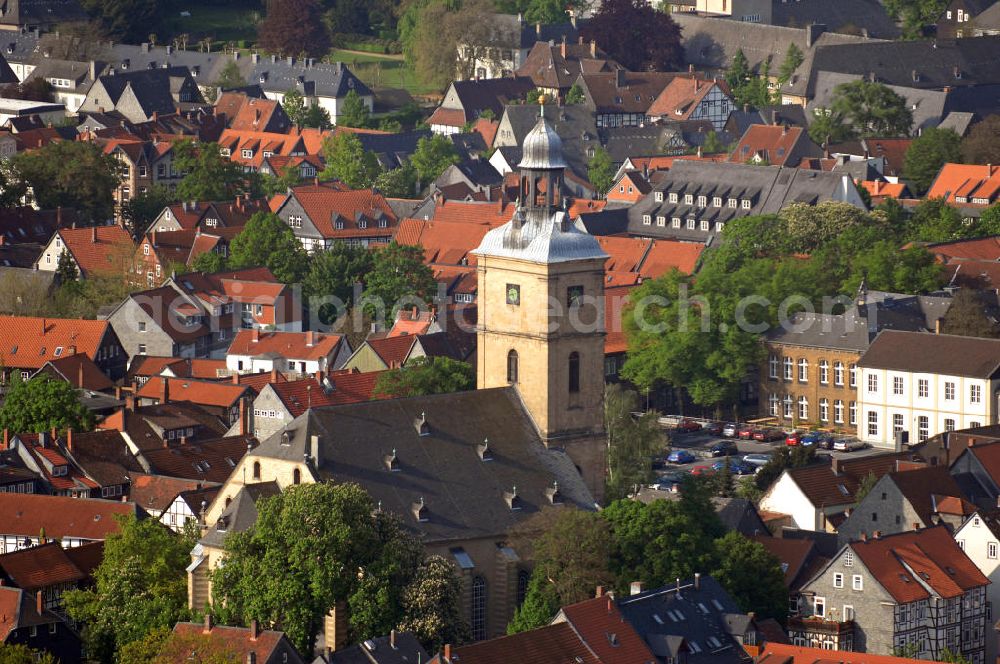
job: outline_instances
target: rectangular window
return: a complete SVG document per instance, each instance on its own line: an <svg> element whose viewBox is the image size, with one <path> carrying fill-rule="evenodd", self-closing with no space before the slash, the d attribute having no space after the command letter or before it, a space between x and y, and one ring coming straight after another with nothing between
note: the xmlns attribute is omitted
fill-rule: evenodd
<svg viewBox="0 0 1000 664"><path fill-rule="evenodd" d="M956 430L956 422L954 419L946 418L944 421L944 430L950 432Z"/></svg>
<svg viewBox="0 0 1000 664"><path fill-rule="evenodd" d="M727 207L733 209L737 208L737 199L733 198L729 198L727 202Z"/></svg>
<svg viewBox="0 0 1000 664"><path fill-rule="evenodd" d="M835 386L844 386L844 368L842 362L836 362L834 365L834 382Z"/></svg>
<svg viewBox="0 0 1000 664"><path fill-rule="evenodd" d="M867 417L868 424L867 431L868 435L875 438L878 434L878 413L875 411L869 411Z"/></svg>
<svg viewBox="0 0 1000 664"><path fill-rule="evenodd" d="M970 403L976 404L981 403L982 393L982 389L980 385L970 385Z"/></svg>
<svg viewBox="0 0 1000 664"><path fill-rule="evenodd" d="M857 424L857 407L856 402L852 401L849 404L849 425L854 426Z"/></svg>
<svg viewBox="0 0 1000 664"><path fill-rule="evenodd" d="M997 542L989 542L987 546L987 554L988 558L993 559L997 559L997 546L998 548Z"/></svg>
<svg viewBox="0 0 1000 664"><path fill-rule="evenodd" d="M817 596L813 598L813 611L815 616L821 617L825 617L825 598Z"/></svg>
<svg viewBox="0 0 1000 664"><path fill-rule="evenodd" d="M852 575L852 589L856 591L863 591L863 576L855 574L856 575Z"/></svg>
<svg viewBox="0 0 1000 664"><path fill-rule="evenodd" d="M944 398L947 400L955 400L956 394L956 387L954 382L945 382L944 389Z"/></svg>
<svg viewBox="0 0 1000 664"><path fill-rule="evenodd" d="M722 198L720 197L713 197L712 202L713 207L720 208L722 207Z"/></svg>
<svg viewBox="0 0 1000 664"><path fill-rule="evenodd" d="M576 285L567 287L567 306L572 307L580 303L584 294L584 287L581 285Z"/></svg>
<svg viewBox="0 0 1000 664"><path fill-rule="evenodd" d="M829 422L829 403L827 399L823 398L824 399L820 399L819 406L819 417L821 422Z"/></svg>
<svg viewBox="0 0 1000 664"><path fill-rule="evenodd" d="M675 203L675 205L678 201L678 195L676 192L673 192L669 193L669 199L668 199L670 203Z"/></svg>
<svg viewBox="0 0 1000 664"><path fill-rule="evenodd" d="M659 191L658 191L654 193L654 198L656 202L663 202L663 192Z"/></svg>
<svg viewBox="0 0 1000 664"><path fill-rule="evenodd" d="M710 230L710 222L707 220L703 220L700 222L700 226L701 230L706 232Z"/></svg>
<svg viewBox="0 0 1000 664"><path fill-rule="evenodd" d="M693 195L691 194L685 194L684 199L684 203L687 205L693 205L694 201Z"/></svg>
<svg viewBox="0 0 1000 664"><path fill-rule="evenodd" d="M899 413L893 413L893 432L894 434L898 433L903 430L904 424L904 416Z"/></svg>
<svg viewBox="0 0 1000 664"><path fill-rule="evenodd" d="M829 383L829 363L825 360L821 360L819 364L819 380L821 384L825 385Z"/></svg>
<svg viewBox="0 0 1000 664"><path fill-rule="evenodd" d="M783 375L784 379L789 381L793 380L793 360L789 357L783 357Z"/></svg>
<svg viewBox="0 0 1000 664"><path fill-rule="evenodd" d="M777 356L772 354L769 358L769 377L772 379L777 379L779 370L779 361Z"/></svg>
<svg viewBox="0 0 1000 664"><path fill-rule="evenodd" d="M926 379L918 379L918 397L923 398L927 398L929 395L929 381Z"/></svg>
<svg viewBox="0 0 1000 664"><path fill-rule="evenodd" d="M843 415L844 411L843 406L843 400L835 400L834 405L834 422L839 424L843 424Z"/></svg>
<svg viewBox="0 0 1000 664"><path fill-rule="evenodd" d="M694 230L696 227L696 220L692 218L689 218L686 225L688 230Z"/></svg>
<svg viewBox="0 0 1000 664"><path fill-rule="evenodd" d="M706 196L702 195L699 195L697 201L697 205L702 208L707 207L707 200Z"/></svg>
<svg viewBox="0 0 1000 664"><path fill-rule="evenodd" d="M857 366L853 364L849 368L849 387L854 388L857 386Z"/></svg>
<svg viewBox="0 0 1000 664"><path fill-rule="evenodd" d="M918 441L922 442L926 440L929 436L929 418L926 416L918 416Z"/></svg>
<svg viewBox="0 0 1000 664"><path fill-rule="evenodd" d="M841 573L833 573L833 588L844 588L844 575Z"/></svg>
<svg viewBox="0 0 1000 664"><path fill-rule="evenodd" d="M893 379L893 395L903 395L904 391L904 382L902 377L895 376Z"/></svg>
<svg viewBox="0 0 1000 664"><path fill-rule="evenodd" d="M666 217L662 215L658 215L656 218L656 223L658 227L665 227L666 221Z"/></svg>
<svg viewBox="0 0 1000 664"><path fill-rule="evenodd" d="M751 201L748 199L742 199L741 202L741 207L743 210L747 210L751 209Z"/></svg>
<svg viewBox="0 0 1000 664"><path fill-rule="evenodd" d="M870 393L878 393L878 376L875 374L869 374L867 378L867 391Z"/></svg>
<svg viewBox="0 0 1000 664"><path fill-rule="evenodd" d="M142 355L146 354L146 344L138 344L138 354Z"/></svg>
<svg viewBox="0 0 1000 664"><path fill-rule="evenodd" d="M651 225L652 221L652 219L651 215L643 215L642 219L643 225Z"/></svg>

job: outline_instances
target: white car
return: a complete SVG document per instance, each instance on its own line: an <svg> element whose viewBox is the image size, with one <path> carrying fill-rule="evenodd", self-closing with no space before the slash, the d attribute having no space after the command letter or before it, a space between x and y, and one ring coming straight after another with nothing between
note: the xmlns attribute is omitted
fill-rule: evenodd
<svg viewBox="0 0 1000 664"><path fill-rule="evenodd" d="M761 467L767 464L771 459L771 455L762 453L752 453L744 456L742 461L752 466Z"/></svg>
<svg viewBox="0 0 1000 664"><path fill-rule="evenodd" d="M852 439L843 438L845 439L840 439L834 442L833 447L834 451L846 451L848 452L863 449L868 445L860 440Z"/></svg>
<svg viewBox="0 0 1000 664"><path fill-rule="evenodd" d="M722 436L729 438L736 437L739 428L736 424L732 423L728 423L723 427L722 432Z"/></svg>

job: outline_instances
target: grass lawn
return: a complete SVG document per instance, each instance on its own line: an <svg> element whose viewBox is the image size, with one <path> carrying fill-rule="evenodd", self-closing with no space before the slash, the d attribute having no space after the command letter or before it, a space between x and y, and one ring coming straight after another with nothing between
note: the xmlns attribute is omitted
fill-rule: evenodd
<svg viewBox="0 0 1000 664"><path fill-rule="evenodd" d="M242 40L255 41L257 21L261 18L261 11L227 6L213 6L191 5L177 7L164 19L165 27L175 35L185 33L191 36L188 48L196 47L197 40L209 36L216 42L224 42ZM191 16L180 16L181 11L189 12Z"/></svg>
<svg viewBox="0 0 1000 664"><path fill-rule="evenodd" d="M422 85L412 70L400 59L387 57L376 54L350 52L336 49L330 52L330 59L343 62L364 82L369 86L375 88L389 87L406 89L411 95L421 95L439 92L434 87Z"/></svg>

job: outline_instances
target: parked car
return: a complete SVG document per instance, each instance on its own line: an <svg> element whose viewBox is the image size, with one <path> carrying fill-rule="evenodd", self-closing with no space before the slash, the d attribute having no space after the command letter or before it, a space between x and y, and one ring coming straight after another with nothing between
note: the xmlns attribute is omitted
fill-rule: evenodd
<svg viewBox="0 0 1000 664"><path fill-rule="evenodd" d="M691 469L691 475L696 476L702 476L714 474L717 470L712 466L706 466L696 466Z"/></svg>
<svg viewBox="0 0 1000 664"><path fill-rule="evenodd" d="M795 431L788 433L785 439L786 446L796 446L800 445L802 437L805 435L805 432L799 431Z"/></svg>
<svg viewBox="0 0 1000 664"><path fill-rule="evenodd" d="M694 420L688 419L683 419L678 424L676 428L679 433L690 433L702 430L702 425Z"/></svg>
<svg viewBox="0 0 1000 664"><path fill-rule="evenodd" d="M737 444L733 441L729 440L725 440L717 443L710 448L710 452L711 456L715 457L735 455L738 451Z"/></svg>
<svg viewBox="0 0 1000 664"><path fill-rule="evenodd" d="M668 462L676 464L685 464L694 462L696 459L695 455L686 450L673 450L667 458Z"/></svg>
<svg viewBox="0 0 1000 664"><path fill-rule="evenodd" d="M850 452L866 448L867 444L857 439L843 438L834 442L833 449L837 451L843 451Z"/></svg>
<svg viewBox="0 0 1000 664"><path fill-rule="evenodd" d="M749 425L744 425L737 431L737 437L740 439L749 440L753 439L753 435L757 429Z"/></svg>
<svg viewBox="0 0 1000 664"><path fill-rule="evenodd" d="M784 439L785 433L781 429L771 428L766 429L760 429L754 432L753 439L759 442L765 442Z"/></svg>
<svg viewBox="0 0 1000 664"><path fill-rule="evenodd" d="M728 423L722 429L721 436L729 438L736 437L740 429L739 425L735 423Z"/></svg>
<svg viewBox="0 0 1000 664"><path fill-rule="evenodd" d="M756 471L756 467L738 460L730 460L729 465L730 474L743 475L752 474ZM713 463L711 466L712 472L723 472L726 466L726 460L721 460Z"/></svg>
<svg viewBox="0 0 1000 664"><path fill-rule="evenodd" d="M741 461L745 464L756 467L761 467L767 464L771 459L771 454L755 453L750 454L746 454Z"/></svg>
<svg viewBox="0 0 1000 664"><path fill-rule="evenodd" d="M685 479L690 473L686 470L677 470L664 473L656 478L653 484L649 485L651 489L659 491L672 491L675 486L682 484Z"/></svg>
<svg viewBox="0 0 1000 664"><path fill-rule="evenodd" d="M817 445L821 438L821 434L818 432L809 432L800 437L800 444L804 446L810 446Z"/></svg>
<svg viewBox="0 0 1000 664"><path fill-rule="evenodd" d="M817 447L821 449L829 450L833 449L833 445L837 439L835 436L828 434L823 434L819 439L816 444Z"/></svg>
<svg viewBox="0 0 1000 664"><path fill-rule="evenodd" d="M724 427L723 423L719 422L711 422L705 425L704 430L707 433L714 436L721 436Z"/></svg>

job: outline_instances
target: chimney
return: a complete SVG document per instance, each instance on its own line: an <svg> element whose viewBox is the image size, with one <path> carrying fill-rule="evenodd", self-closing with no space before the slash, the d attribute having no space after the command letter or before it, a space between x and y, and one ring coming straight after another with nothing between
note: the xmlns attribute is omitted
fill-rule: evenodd
<svg viewBox="0 0 1000 664"><path fill-rule="evenodd" d="M127 396L124 401L124 411L131 412L135 410L135 396Z"/></svg>
<svg viewBox="0 0 1000 664"><path fill-rule="evenodd" d="M4 450L8 449L9 445L9 429L4 427L3 432L3 448ZM998 507L1000 507L1000 496L998 496Z"/></svg>
<svg viewBox="0 0 1000 664"><path fill-rule="evenodd" d="M860 540L863 542L867 541L867 533L863 531L860 534Z"/></svg>
<svg viewBox="0 0 1000 664"><path fill-rule="evenodd" d="M161 377L162 385L162 396L161 403L168 403L169 399L169 383L168 378L164 376L165 377Z"/></svg>
<svg viewBox="0 0 1000 664"><path fill-rule="evenodd" d="M541 36L541 27L542 23L538 22L535 27L536 27L536 35L539 39Z"/></svg>
<svg viewBox="0 0 1000 664"><path fill-rule="evenodd" d="M451 644L447 642L444 646L444 658L446 662L451 663Z"/></svg>
<svg viewBox="0 0 1000 664"><path fill-rule="evenodd" d="M97 76L96 69L96 62L93 60L89 60L89 77L91 81L96 81Z"/></svg>
<svg viewBox="0 0 1000 664"><path fill-rule="evenodd" d="M57 228L62 228L62 206L57 206L56 210L56 214Z"/></svg>
<svg viewBox="0 0 1000 664"><path fill-rule="evenodd" d="M391 628L389 636L389 642L390 648L394 650L397 649L396 642L396 630Z"/></svg>
<svg viewBox="0 0 1000 664"><path fill-rule="evenodd" d="M564 60L567 56L567 38L565 34L562 36L562 40L560 50L561 56Z"/></svg>
<svg viewBox="0 0 1000 664"><path fill-rule="evenodd" d="M596 41L592 39L590 42L590 49L591 57L596 57L596 53L597 49Z"/></svg>
<svg viewBox="0 0 1000 664"><path fill-rule="evenodd" d="M239 401L240 434L242 436L247 436L249 433L248 419L249 415L247 410L246 399L244 398Z"/></svg>
<svg viewBox="0 0 1000 664"><path fill-rule="evenodd" d="M700 589L700 581L701 575L699 572L695 572L694 575L694 587L696 590Z"/></svg>
<svg viewBox="0 0 1000 664"><path fill-rule="evenodd" d="M240 383L240 374L237 372L232 374L231 379L233 385L239 385Z"/></svg>
<svg viewBox="0 0 1000 664"><path fill-rule="evenodd" d="M695 78L695 67L693 64L689 64L688 71L688 73L693 77L691 78Z"/></svg>
<svg viewBox="0 0 1000 664"><path fill-rule="evenodd" d="M259 329L255 327L252 331L252 343L258 343L259 341Z"/></svg>
<svg viewBox="0 0 1000 664"><path fill-rule="evenodd" d="M43 591L40 590L36 592L36 610L39 615L42 615L44 611L44 596Z"/></svg>
<svg viewBox="0 0 1000 664"><path fill-rule="evenodd" d="M616 72L616 88L621 88L625 87L626 83L626 73L624 69L617 69Z"/></svg>
<svg viewBox="0 0 1000 664"><path fill-rule="evenodd" d="M213 625L213 619L211 613L206 613L204 617L204 621L203 630L204 633L210 633L212 629Z"/></svg>
<svg viewBox="0 0 1000 664"><path fill-rule="evenodd" d="M81 361L78 368L78 388L83 389L84 387L84 366Z"/></svg>
<svg viewBox="0 0 1000 664"><path fill-rule="evenodd" d="M46 332L47 324L46 318L42 318L41 323L41 335L44 336Z"/></svg>
<svg viewBox="0 0 1000 664"><path fill-rule="evenodd" d="M315 345L315 341L314 332L310 330L306 332L306 347L312 347Z"/></svg>
<svg viewBox="0 0 1000 664"><path fill-rule="evenodd" d="M271 373L271 377L270 382L273 383L277 383L278 379L278 371L276 368L272 368Z"/></svg>
<svg viewBox="0 0 1000 664"><path fill-rule="evenodd" d="M935 320L935 334L941 334L941 323L942 319L943 318L939 317Z"/></svg>
<svg viewBox="0 0 1000 664"><path fill-rule="evenodd" d="M604 594L604 588L601 584L596 587L595 597L602 597ZM998 504L1000 504L1000 497L998 497Z"/></svg>
<svg viewBox="0 0 1000 664"><path fill-rule="evenodd" d="M634 596L643 593L643 583L640 581L633 581L630 585L630 595Z"/></svg>
<svg viewBox="0 0 1000 664"><path fill-rule="evenodd" d="M920 525L922 525L918 522L913 522L912 526L914 531L919 531L920 529Z"/></svg>
<svg viewBox="0 0 1000 664"><path fill-rule="evenodd" d="M258 637L259 631L258 621L256 619L252 619L250 625L250 637L251 641L256 641Z"/></svg>
<svg viewBox="0 0 1000 664"><path fill-rule="evenodd" d="M91 241L96 244L98 240L97 239L97 230L96 226L92 226L91 229Z"/></svg>
<svg viewBox="0 0 1000 664"><path fill-rule="evenodd" d="M179 439L179 446L183 446L187 445L187 436L185 435L181 435Z"/></svg>
<svg viewBox="0 0 1000 664"><path fill-rule="evenodd" d="M69 452L73 452L73 432L72 428L68 428L66 435L66 445Z"/></svg>

